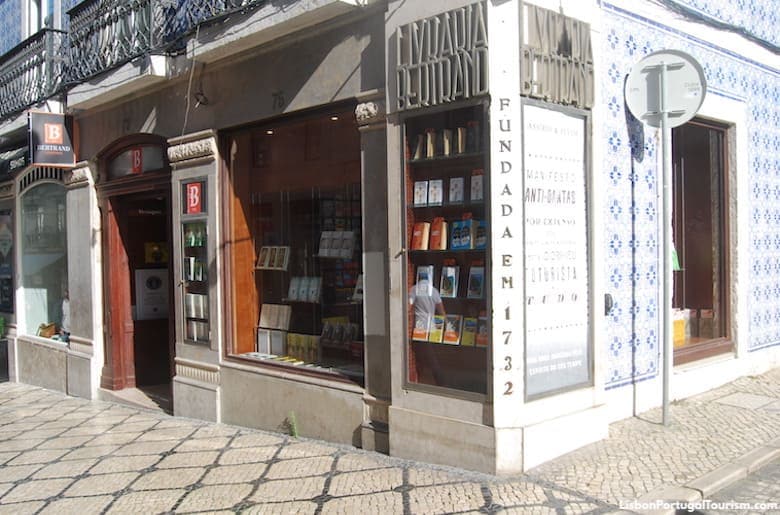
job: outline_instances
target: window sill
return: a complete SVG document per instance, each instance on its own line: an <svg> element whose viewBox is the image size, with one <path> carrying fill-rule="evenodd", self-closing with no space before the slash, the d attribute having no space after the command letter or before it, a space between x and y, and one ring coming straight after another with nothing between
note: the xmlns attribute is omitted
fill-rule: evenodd
<svg viewBox="0 0 780 515"><path fill-rule="evenodd" d="M362 386L343 374L320 367L296 365L252 358L239 355L229 355L222 365L224 367L301 383L345 391L362 395L365 391Z"/></svg>
<svg viewBox="0 0 780 515"><path fill-rule="evenodd" d="M718 355L728 353L733 351L733 344L731 340L724 338L718 338L684 346L674 350L674 358L673 362L674 366L681 365Z"/></svg>
<svg viewBox="0 0 780 515"><path fill-rule="evenodd" d="M21 334L16 336L17 341L22 341L52 348L53 349L61 351L67 351L69 347L68 343L59 340L55 340L51 338L45 338L40 336Z"/></svg>

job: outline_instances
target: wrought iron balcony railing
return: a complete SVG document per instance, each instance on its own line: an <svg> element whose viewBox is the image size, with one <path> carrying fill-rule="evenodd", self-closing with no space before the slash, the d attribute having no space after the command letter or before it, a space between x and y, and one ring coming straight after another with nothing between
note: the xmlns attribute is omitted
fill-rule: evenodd
<svg viewBox="0 0 780 515"><path fill-rule="evenodd" d="M51 29L43 29L18 45L0 58L0 119L4 119L55 95L63 84L64 68L63 64L64 60L63 44L66 33Z"/></svg>
<svg viewBox="0 0 780 515"><path fill-rule="evenodd" d="M230 13L249 9L261 4L266 0L85 0L69 11L70 21L70 65L68 73L68 83L74 83L86 80L102 72L118 67L140 56L155 52L175 52L181 50L184 37L191 33L200 23L218 19Z"/></svg>
<svg viewBox="0 0 780 515"><path fill-rule="evenodd" d="M80 82L101 72L118 66L134 58L150 52L155 43L155 35L151 0L88 0L80 3L69 11L70 21L70 33L68 83Z"/></svg>

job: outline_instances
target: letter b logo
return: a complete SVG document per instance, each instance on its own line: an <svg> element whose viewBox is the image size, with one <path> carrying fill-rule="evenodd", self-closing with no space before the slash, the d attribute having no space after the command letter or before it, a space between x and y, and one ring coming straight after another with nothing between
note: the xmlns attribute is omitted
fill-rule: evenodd
<svg viewBox="0 0 780 515"><path fill-rule="evenodd" d="M63 145L63 127L61 124L51 123L44 123L44 144L52 144Z"/></svg>
<svg viewBox="0 0 780 515"><path fill-rule="evenodd" d="M202 213L202 201L201 197L202 189L202 183L198 182L194 183L190 183L186 185L186 214Z"/></svg>

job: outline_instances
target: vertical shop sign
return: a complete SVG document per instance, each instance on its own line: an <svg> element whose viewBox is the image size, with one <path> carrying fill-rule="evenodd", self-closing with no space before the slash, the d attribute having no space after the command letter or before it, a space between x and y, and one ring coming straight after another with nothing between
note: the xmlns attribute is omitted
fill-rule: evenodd
<svg viewBox="0 0 780 515"><path fill-rule="evenodd" d="M490 75L491 93L490 116L490 164L491 218L492 351L494 422L496 428L514 428L520 426L522 410L518 408L524 399L523 332L523 310L521 302L523 291L522 243L523 239L522 209L523 185L521 150L519 78L519 37L517 23L518 2L496 2L488 3L489 11L488 23L493 46L503 50L490 53ZM509 453L504 458L506 467L518 467Z"/></svg>
<svg viewBox="0 0 780 515"><path fill-rule="evenodd" d="M72 117L60 114L36 112L31 111L28 118L29 128L29 145L32 164L37 166L70 167L75 166L75 154L72 145Z"/></svg>
<svg viewBox="0 0 780 515"><path fill-rule="evenodd" d="M589 280L587 207L586 203L585 116L524 103L523 110L524 193L525 239L526 396L533 397L589 383L591 379L590 362L588 286Z"/></svg>
<svg viewBox="0 0 780 515"><path fill-rule="evenodd" d="M192 182L184 185L184 214L199 214L204 212L203 205L204 182Z"/></svg>

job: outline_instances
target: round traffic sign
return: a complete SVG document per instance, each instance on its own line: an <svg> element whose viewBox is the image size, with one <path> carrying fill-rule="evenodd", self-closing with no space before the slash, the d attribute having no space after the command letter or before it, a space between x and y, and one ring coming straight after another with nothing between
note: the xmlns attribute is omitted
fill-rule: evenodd
<svg viewBox="0 0 780 515"><path fill-rule="evenodd" d="M663 115L666 114L668 128L676 127L688 121L697 113L703 102L706 91L706 82L702 66L691 56L679 50L662 50L648 55L634 65L626 81L624 93L628 108L637 119L653 127L660 127Z"/></svg>

